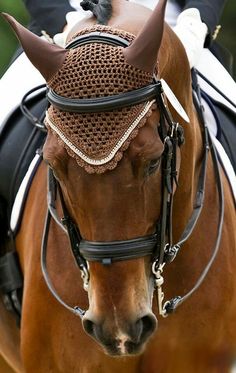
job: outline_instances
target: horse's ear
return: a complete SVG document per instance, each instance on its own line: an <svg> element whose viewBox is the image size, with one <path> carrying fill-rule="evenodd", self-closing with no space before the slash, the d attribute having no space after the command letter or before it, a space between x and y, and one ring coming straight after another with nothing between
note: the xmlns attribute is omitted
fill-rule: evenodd
<svg viewBox="0 0 236 373"><path fill-rule="evenodd" d="M157 65L157 58L162 39L164 22L165 10L167 0L160 0L155 8L152 13L152 14L144 26L130 46L124 49L123 54L124 52L125 59L129 64L134 66L142 70L152 73Z"/></svg>
<svg viewBox="0 0 236 373"><path fill-rule="evenodd" d="M13 17L5 13L1 13L2 15L9 23L14 30L27 56L32 63L39 71L47 81L60 69L65 59L67 52L66 50L56 45L48 43L41 38L37 36L17 22Z"/></svg>

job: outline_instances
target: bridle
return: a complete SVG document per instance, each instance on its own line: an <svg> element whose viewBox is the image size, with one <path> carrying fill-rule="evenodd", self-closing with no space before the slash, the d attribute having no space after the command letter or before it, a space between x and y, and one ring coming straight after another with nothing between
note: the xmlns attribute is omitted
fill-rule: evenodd
<svg viewBox="0 0 236 373"><path fill-rule="evenodd" d="M86 113L103 112L139 104L151 100L155 100L160 112L160 137L164 145L164 151L162 157L162 201L160 218L156 226L156 232L151 235L123 241L97 242L84 240L81 236L79 229L72 220L68 212L59 183L55 178L51 169L48 170L48 209L46 217L42 242L41 263L43 275L49 289L53 295L62 305L75 314L83 317L85 311L78 307L71 307L61 299L54 288L47 271L46 261L48 236L52 217L68 235L72 252L76 262L80 269L85 289L87 289L89 281L89 262L93 261L100 262L104 265L112 265L113 262L133 259L151 255L152 269L155 286L157 290L157 298L159 309L159 314L164 317L172 312L198 288L206 276L218 252L222 229L224 210L223 193L217 156L206 128L203 111L199 113L203 128L203 136L204 154L198 184L193 212L178 243L172 244L172 212L174 183L177 187L177 171L176 167L177 149L184 141L183 128L174 121L166 104L161 81L154 77L152 83L148 86L125 93L102 98L84 99L75 99L62 97L49 88L47 95L49 102L61 110L80 113ZM164 294L162 290L163 280L162 274L164 265L173 261L182 245L190 236L198 220L203 207L207 160L210 149L212 157L218 190L220 206L217 240L210 260L193 289L183 296L178 296L168 301L163 304ZM126 47L129 43L124 38L102 32L93 32L74 39L66 48L74 48L92 42L104 43ZM60 221L56 208L56 200L58 194L64 217ZM198 93L194 99L201 98Z"/></svg>

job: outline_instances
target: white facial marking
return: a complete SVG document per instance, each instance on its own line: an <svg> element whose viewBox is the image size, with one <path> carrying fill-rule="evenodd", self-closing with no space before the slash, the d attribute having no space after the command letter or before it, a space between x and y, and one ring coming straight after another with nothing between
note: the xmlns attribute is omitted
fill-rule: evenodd
<svg viewBox="0 0 236 373"><path fill-rule="evenodd" d="M118 348L120 349L121 355L122 355L126 354L126 351L125 342L129 340L129 337L128 339L127 335L120 333L119 333L116 338L119 342Z"/></svg>
<svg viewBox="0 0 236 373"><path fill-rule="evenodd" d="M113 303L114 320L117 330L116 340L118 341L118 348L120 351L121 355L127 354L126 353L126 351L125 342L129 340L129 338L126 334L121 332L121 329L119 325L119 321L117 315L117 310L115 305Z"/></svg>

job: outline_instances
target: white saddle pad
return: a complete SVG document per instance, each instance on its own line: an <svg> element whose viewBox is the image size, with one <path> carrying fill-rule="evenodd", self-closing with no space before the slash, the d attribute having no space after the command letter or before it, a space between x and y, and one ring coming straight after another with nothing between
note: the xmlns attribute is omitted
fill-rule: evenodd
<svg viewBox="0 0 236 373"><path fill-rule="evenodd" d="M236 113L236 84L232 77L222 65L219 61L208 49L204 49L198 64L196 68L211 84L207 83L207 81L199 77L199 83L202 89L210 96L215 100L222 103ZM226 99L216 90L212 87L214 86L217 87L223 94L224 96L228 97L233 104L232 104Z"/></svg>

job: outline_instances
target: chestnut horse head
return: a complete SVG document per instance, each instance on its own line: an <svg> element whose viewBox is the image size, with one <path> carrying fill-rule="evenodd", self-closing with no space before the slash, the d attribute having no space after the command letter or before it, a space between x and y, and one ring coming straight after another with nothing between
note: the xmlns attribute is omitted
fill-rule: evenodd
<svg viewBox="0 0 236 373"><path fill-rule="evenodd" d="M163 34L166 1L161 1L136 37L129 31L122 31L112 24L107 26L94 25L84 28L80 26L65 49L46 43L25 29L11 18L6 16L16 32L28 57L47 80L49 89L49 100L52 104L47 113L45 122L48 129L48 134L43 151L44 159L51 168L59 186L66 210L77 229L81 238L79 254L84 262L90 279L87 284L89 307L83 316L82 321L85 331L95 339L111 354L118 355L139 353L156 329L158 321L152 310L154 283L152 263L158 263L162 243L158 237L163 233L158 229L162 210L163 190L166 182L169 189L175 188L172 175L167 176L170 180L165 181L161 169L170 164L163 157L166 146L173 145L169 139L176 130L167 107L159 77L160 71L157 62ZM174 149L175 154L174 167L177 176L179 166L179 149ZM162 69L166 69L165 52L162 58ZM140 25L134 25L133 32Z"/></svg>
<svg viewBox="0 0 236 373"><path fill-rule="evenodd" d="M91 336L111 355L130 355L142 352L157 328L157 317L153 310L153 296L155 285L158 289L159 312L164 317L168 310L162 303L162 270L172 244L172 239L178 240L191 214L195 196L202 154L202 137L192 102L190 70L183 47L169 27L164 24L165 0L160 0L153 13L141 7L124 1L114 3L113 14L107 25L98 25L93 18L87 19L76 26L66 49L44 42L7 16L17 34L28 57L47 80L50 105L45 120L48 132L43 151L43 158L50 168L50 177L61 198L58 208L63 212L72 248L81 270L88 293L89 306L86 312L79 310L84 330ZM169 272L168 294L183 284L181 275L178 285ZM181 123L185 130L186 144L179 150L184 138ZM179 101L187 112L192 126L187 125L188 118ZM175 224L172 231L172 209ZM131 23L129 14L133 14Z"/></svg>

